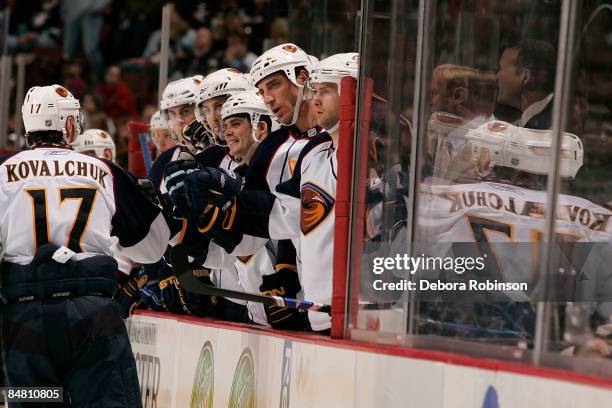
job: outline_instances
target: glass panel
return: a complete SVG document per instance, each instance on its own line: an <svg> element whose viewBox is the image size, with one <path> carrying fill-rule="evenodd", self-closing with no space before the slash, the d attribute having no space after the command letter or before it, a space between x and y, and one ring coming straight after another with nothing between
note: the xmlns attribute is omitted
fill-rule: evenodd
<svg viewBox="0 0 612 408"><path fill-rule="evenodd" d="M414 242L414 254L422 263L414 277L420 292L415 324L419 334L444 336L458 339L508 345L529 349L534 341L536 316L534 291L537 286L541 259L538 241L545 226L547 192L542 177L549 170L539 155L540 144L552 133L535 133L536 144L530 146L532 132L526 128L550 128L550 116L538 123L528 118L530 104L548 96L554 83L560 12L560 2L466 2L439 2L437 6L431 65L425 68L431 75L427 129L420 133L422 145ZM530 77L525 68L534 63L518 51L533 41L549 52L544 56L553 69L538 77ZM534 83L542 84L546 89L534 91Z"/></svg>
<svg viewBox="0 0 612 408"><path fill-rule="evenodd" d="M547 279L548 291L552 301L549 305L548 343L549 359L557 363L565 356L600 358L601 367L590 358L587 370L601 373L605 370L612 374L612 364L602 357L609 357L612 343L612 262L612 181L612 96L608 90L612 84L612 48L609 43L612 6L603 1L585 1L578 4L574 13L576 28L568 59L573 63L570 80L566 82L567 104L559 160L560 169L559 178L560 194L557 200L557 215L555 222L554 264ZM588 360L574 359L573 363L580 365Z"/></svg>
<svg viewBox="0 0 612 408"><path fill-rule="evenodd" d="M389 270L379 275L373 267L381 258L405 253L407 244L407 205L412 127L411 123L414 94L414 74L417 47L418 1L397 0L392 2L372 1L364 12L366 23L365 43L361 49L361 69L367 82L372 82L372 92L364 84L361 88L359 117L362 121L369 116L370 122L360 133L360 137L368 139L360 146L368 149L364 155L367 179L358 181L359 187L366 189L366 211L365 222L352 225L353 267L351 271L353 294L358 296L357 308L351 310L351 327L361 330L372 330L388 333L404 333L406 324L404 313L406 294L402 291L379 290L379 283L398 283L402 277Z"/></svg>
<svg viewBox="0 0 612 408"><path fill-rule="evenodd" d="M417 4L411 2L371 3L362 68L373 81L374 95L371 110L370 145L378 160L369 159L367 166L368 206L364 231L353 226L353 245L361 245L360 266L351 271L353 278L359 276L359 307L351 309L352 338L375 334L381 339L390 332L394 341L409 328L411 333L494 344L504 344L530 351L533 347L536 322L536 302L545 296L541 270L546 262L543 241L546 229L548 194L546 177L551 163L552 92L555 82L562 2L453 1L421 2L430 23L426 25L422 63L416 60L417 40ZM395 33L391 8L401 3L406 9L399 25L405 27L405 51L398 56L391 39ZM407 194L408 174L414 174L414 209ZM419 71L420 98L413 109L414 77ZM417 120L417 129L393 114L399 111ZM416 138L414 155L410 157L412 138ZM401 87L392 79L402 77Z"/></svg>

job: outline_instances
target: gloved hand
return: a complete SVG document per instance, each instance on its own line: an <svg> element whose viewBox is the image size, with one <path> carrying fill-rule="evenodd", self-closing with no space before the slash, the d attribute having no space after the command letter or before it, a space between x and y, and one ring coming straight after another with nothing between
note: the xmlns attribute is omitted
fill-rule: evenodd
<svg viewBox="0 0 612 408"><path fill-rule="evenodd" d="M184 183L184 187L187 204L192 215L198 216L206 209L209 204L218 208L222 211L226 211L232 205L232 200L240 191L242 187L242 177L231 171L217 168L208 167L198 171L189 172L185 178Z"/></svg>
<svg viewBox="0 0 612 408"><path fill-rule="evenodd" d="M278 296L295 299L302 288L299 282L297 272L291 269L284 268L279 270L275 273L270 275L264 275L259 289L262 294L273 296ZM306 330L306 314L297 309L293 309L276 306L272 306L264 305L264 308L268 322L273 328L292 330Z"/></svg>
<svg viewBox="0 0 612 408"><path fill-rule="evenodd" d="M192 293L185 291L184 293L186 302L191 313L196 316L203 317L221 317L221 306L219 300L216 296L211 296ZM194 276L202 283L210 286L214 286L210 277L210 270L202 266L198 262L194 260L190 264Z"/></svg>
<svg viewBox="0 0 612 408"><path fill-rule="evenodd" d="M144 265L136 276L139 277L143 275L147 278L145 285L140 290L143 304L149 309L155 311L164 311L161 293L159 286L159 282L158 275L161 269L166 266L165 262L163 259L154 264Z"/></svg>
<svg viewBox="0 0 612 408"><path fill-rule="evenodd" d="M177 160L167 164L164 173L164 179L169 196L174 206L173 216L177 218L187 218L189 212L189 208L187 204L184 187L184 181L188 174L198 171L199 169L198 163L194 160Z"/></svg>
<svg viewBox="0 0 612 408"><path fill-rule="evenodd" d="M211 136L210 134L201 123L194 119L188 124L184 126L183 133L183 137L189 141L193 146L201 149L202 148L210 144L210 140Z"/></svg>
<svg viewBox="0 0 612 408"><path fill-rule="evenodd" d="M142 297L140 292L141 288L145 286L147 279L147 275L139 276L136 275L137 270L133 270L129 277L121 284L119 284L119 288L113 298L119 305L121 317L125 319L131 315L133 310L141 303Z"/></svg>
<svg viewBox="0 0 612 408"><path fill-rule="evenodd" d="M168 265L160 271L159 280L159 286L162 298L162 302L167 312L178 314L191 314L186 302L185 295L182 288L179 285L173 270Z"/></svg>
<svg viewBox="0 0 612 408"><path fill-rule="evenodd" d="M158 192L154 184L153 180L147 177L142 177L137 180L137 185L140 189L151 202L157 206L161 206L161 202L159 197Z"/></svg>

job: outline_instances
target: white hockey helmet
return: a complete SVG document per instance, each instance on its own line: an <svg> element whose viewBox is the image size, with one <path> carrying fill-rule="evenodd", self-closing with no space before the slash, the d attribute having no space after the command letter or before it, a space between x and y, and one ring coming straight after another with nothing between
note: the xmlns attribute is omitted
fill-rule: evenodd
<svg viewBox="0 0 612 408"><path fill-rule="evenodd" d="M310 75L309 83L318 83L329 82L338 85L338 89L340 93L340 87L341 79L346 76L357 78L358 74L359 60L359 53L341 53L339 54L335 54L318 62L315 66Z"/></svg>
<svg viewBox="0 0 612 408"><path fill-rule="evenodd" d="M223 136L221 134L215 136L211 125L207 122L202 102L221 96L230 96L236 93L246 91L252 88L249 82L248 77L237 70L233 68L223 68L212 73L205 77L203 81L196 90L196 107L195 114L198 121L203 124L206 130L216 138Z"/></svg>
<svg viewBox="0 0 612 408"><path fill-rule="evenodd" d="M268 50L255 60L250 71L250 77L251 83L254 87L263 79L268 76L277 72L283 72L292 83L299 87L295 73L295 69L299 67L304 67L310 73L313 67L312 58L298 46L292 43L285 43L272 48Z"/></svg>
<svg viewBox="0 0 612 408"><path fill-rule="evenodd" d="M252 89L248 91L241 92L231 96L222 106L221 117L224 120L231 116L239 114L248 114L249 116L252 129L252 137L256 140L255 134L256 134L258 124L262 115L271 116L264 103L255 90Z"/></svg>
<svg viewBox="0 0 612 408"><path fill-rule="evenodd" d="M194 105L195 109L195 94L197 89L203 81L203 77L200 75L194 75L196 76L184 78L168 83L163 92L160 102L160 111L167 128L171 130L171 134L178 140L178 136L174 134L174 131L170 125L170 118L168 110L170 108L186 105Z"/></svg>
<svg viewBox="0 0 612 408"><path fill-rule="evenodd" d="M465 139L471 144L473 157L478 158L483 148L488 149L492 165L502 166L538 175L547 175L552 157L552 130L536 130L518 127L502 121L493 121L484 124L474 129L469 129ZM564 132L562 136L560 160L560 176L564 178L574 178L583 163L583 145L581 141L576 135Z"/></svg>
<svg viewBox="0 0 612 408"><path fill-rule="evenodd" d="M270 75L279 72L283 72L288 79L299 89L298 94L291 121L284 125L293 125L297 120L299 114L299 110L304 96L304 86L297 83L296 68L303 67L310 74L313 68L313 63L317 59L309 55L296 45L292 43L285 43L272 48L268 50L255 60L250 71L250 77L251 83L254 87L262 80Z"/></svg>
<svg viewBox="0 0 612 408"><path fill-rule="evenodd" d="M93 150L98 158L104 158L104 153L106 150L110 150L112 155L112 161L115 162L116 158L116 149L115 144L111 136L106 131L98 129L88 129L78 136L72 144L73 149L78 152L81 153Z"/></svg>
<svg viewBox="0 0 612 408"><path fill-rule="evenodd" d="M80 132L81 123L80 103L68 90L61 86L55 84L48 86L37 86L30 88L25 97L22 107L22 114L26 135L31 132L42 131L58 131L63 133L65 139L66 133L66 120L70 117L74 118L75 132L77 136Z"/></svg>
<svg viewBox="0 0 612 408"><path fill-rule="evenodd" d="M163 119L160 111L158 110L151 116L150 123L150 128L151 130L156 129L167 129L167 125L165 121Z"/></svg>

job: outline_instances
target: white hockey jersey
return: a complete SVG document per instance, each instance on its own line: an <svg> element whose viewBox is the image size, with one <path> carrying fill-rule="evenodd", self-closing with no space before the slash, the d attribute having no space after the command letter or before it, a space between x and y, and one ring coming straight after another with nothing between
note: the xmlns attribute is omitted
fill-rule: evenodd
<svg viewBox="0 0 612 408"><path fill-rule="evenodd" d="M544 238L546 198L546 191L537 191L506 184L486 182L473 184L437 185L423 183L420 187L416 241L431 249L429 255L443 256L454 242L475 242L482 253L490 253L493 259L488 259L487 264L497 267L503 280L509 282L525 282L534 283L537 279L538 267L542 253L540 244ZM555 230L557 241L563 243L591 243L587 257L571 267L580 267L577 273L585 272L589 280L581 283L582 290L586 293L584 298L606 302L612 300L612 287L610 267L612 248L612 212L585 199L562 194L558 196Z"/></svg>
<svg viewBox="0 0 612 408"><path fill-rule="evenodd" d="M111 248L113 235L118 237L117 251L139 263L153 263L160 259L166 247L170 233L167 225L158 208L151 204L134 183L132 177L114 164L62 148L40 148L0 157L0 208L4 209L0 217L0 230L3 260L19 264L29 264L40 245L51 243L65 246L77 254L77 259L96 254L112 255Z"/></svg>
<svg viewBox="0 0 612 408"><path fill-rule="evenodd" d="M336 186L337 180L337 151L330 140L317 145L304 155L299 167L300 172L299 199L294 196L284 194L280 187L269 220L269 232L271 237L279 239L294 237L298 237L301 264L300 279L305 300L327 304L331 304L333 267ZM331 320L329 314L318 312L309 312L309 320L314 331L321 331L331 328Z"/></svg>

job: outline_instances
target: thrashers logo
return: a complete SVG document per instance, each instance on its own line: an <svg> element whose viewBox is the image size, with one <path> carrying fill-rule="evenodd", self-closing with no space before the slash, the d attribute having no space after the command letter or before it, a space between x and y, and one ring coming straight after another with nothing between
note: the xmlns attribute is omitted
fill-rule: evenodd
<svg viewBox="0 0 612 408"><path fill-rule="evenodd" d="M301 195L301 205L300 224L301 230L304 235L307 235L323 222L331 212L335 203L335 198L319 187L311 183L306 183L302 186Z"/></svg>
<svg viewBox="0 0 612 408"><path fill-rule="evenodd" d="M291 53L296 53L298 48L292 45L286 45L282 47L282 50Z"/></svg>
<svg viewBox="0 0 612 408"><path fill-rule="evenodd" d="M64 88L60 86L56 87L55 88L55 92L60 96L64 98L68 97L69 94L67 90Z"/></svg>

